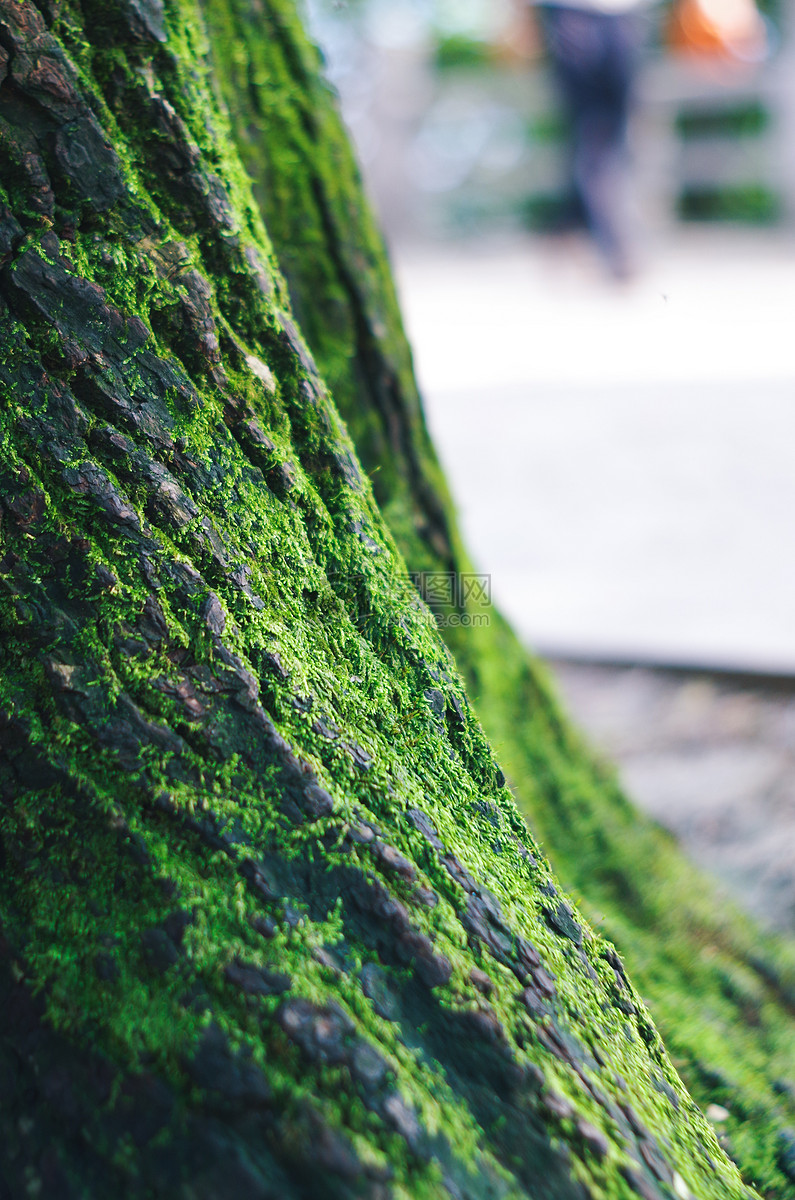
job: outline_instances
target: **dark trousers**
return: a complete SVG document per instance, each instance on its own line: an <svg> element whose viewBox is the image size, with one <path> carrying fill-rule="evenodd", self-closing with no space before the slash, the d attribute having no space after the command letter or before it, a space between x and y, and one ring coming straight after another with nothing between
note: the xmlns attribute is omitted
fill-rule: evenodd
<svg viewBox="0 0 795 1200"><path fill-rule="evenodd" d="M627 130L643 36L642 22L635 13L607 14L560 5L543 5L540 10L547 49L566 107L572 130L572 183L579 217L586 224L610 264L618 270L623 266L627 252L625 202Z"/></svg>

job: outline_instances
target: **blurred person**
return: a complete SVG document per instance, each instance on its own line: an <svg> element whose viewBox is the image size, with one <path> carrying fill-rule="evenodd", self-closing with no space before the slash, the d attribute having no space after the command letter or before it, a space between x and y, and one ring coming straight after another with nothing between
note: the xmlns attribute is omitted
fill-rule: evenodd
<svg viewBox="0 0 795 1200"><path fill-rule="evenodd" d="M614 278L624 279L634 274L634 257L628 210L629 166L627 136L647 26L641 12L649 0L543 0L536 6L545 48L551 62L571 126L570 166L573 222L586 226Z"/></svg>

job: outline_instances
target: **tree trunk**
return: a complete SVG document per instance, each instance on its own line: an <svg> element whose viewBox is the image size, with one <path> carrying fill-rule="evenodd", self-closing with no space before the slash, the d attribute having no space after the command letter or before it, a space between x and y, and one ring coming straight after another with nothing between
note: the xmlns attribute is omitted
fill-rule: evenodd
<svg viewBox="0 0 795 1200"><path fill-rule="evenodd" d="M697 876L668 836L629 805L609 772L594 760L562 715L544 673L494 609L483 625L476 592L468 605L435 604L442 631L520 805L567 886L580 896L584 911L619 945L689 1088L705 1107L713 1102L731 1111L722 1138L749 1177L769 1196L790 1196L795 1178L795 1136L786 1127L795 1123L795 960L792 947L762 935ZM270 4L264 18L279 35L264 38L245 18L247 0L233 7L207 8L214 36L245 44L246 54L230 57L221 80L233 119L233 136L248 169L302 326L350 432L384 514L414 578L471 574L424 422L383 248L361 194L358 175L335 110L324 93L312 51L286 5ZM314 136L306 135L306 88L311 88ZM315 64L301 73L295 63Z"/></svg>
<svg viewBox="0 0 795 1200"><path fill-rule="evenodd" d="M245 1198L628 1197L741 1197L750 1194L678 1078L616 951L576 913L521 820L436 624L408 578L393 532L416 570L466 566L422 420L387 274L331 104L290 6L256 0L86 0L70 3L0 0L0 348L1 526L0 841L0 1196ZM500 619L453 645L495 732L526 716L505 747L545 835L582 806L606 826L602 843L560 857L575 882L641 958L655 932L692 918L675 951L648 961L679 964L662 994L676 1053L714 1073L716 1029L732 1038L746 1091L737 1100L764 1135L747 1141L746 1164L767 1188L781 1187L761 1057L788 1034L780 973L748 964L751 935L729 920L721 931L707 902L672 900L666 872L685 887L683 867L587 760ZM365 472L296 323L265 229L271 228L306 332L349 417ZM621 894L637 870L616 864L646 847L658 893ZM717 944L711 966L687 958L705 927ZM704 1014L687 1016L674 1006L695 987L705 990ZM754 1030L739 1028L761 976ZM496 656L506 653L504 693L497 704Z"/></svg>

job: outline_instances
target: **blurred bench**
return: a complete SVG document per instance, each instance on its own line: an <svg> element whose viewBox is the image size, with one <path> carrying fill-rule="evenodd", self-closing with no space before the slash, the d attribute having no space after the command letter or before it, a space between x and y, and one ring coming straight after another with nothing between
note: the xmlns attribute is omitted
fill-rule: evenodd
<svg viewBox="0 0 795 1200"><path fill-rule="evenodd" d="M748 71L721 70L669 57L651 62L642 80L641 104L636 131L636 157L645 207L661 225L678 218L694 220L731 220L752 223L795 222L795 63L791 53L782 52L770 62Z"/></svg>
<svg viewBox="0 0 795 1200"><path fill-rule="evenodd" d="M641 100L633 135L633 154L637 171L637 192L644 225L663 229L678 220L731 221L756 224L795 223L795 56L782 50L771 62L747 71L723 71L660 54L648 63L641 80ZM406 149L407 187L421 194L415 209L420 221L438 230L524 224L539 229L552 227L563 202L565 132L553 83L544 64L529 68L449 67L434 74L422 113L416 116Z"/></svg>

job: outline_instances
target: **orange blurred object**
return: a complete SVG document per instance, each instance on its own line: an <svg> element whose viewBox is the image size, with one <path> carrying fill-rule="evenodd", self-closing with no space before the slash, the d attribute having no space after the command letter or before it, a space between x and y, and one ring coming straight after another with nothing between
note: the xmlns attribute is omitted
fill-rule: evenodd
<svg viewBox="0 0 795 1200"><path fill-rule="evenodd" d="M766 25L753 0L680 0L673 8L668 34L669 45L677 52L730 62L745 63L761 62L767 56L768 42Z"/></svg>

